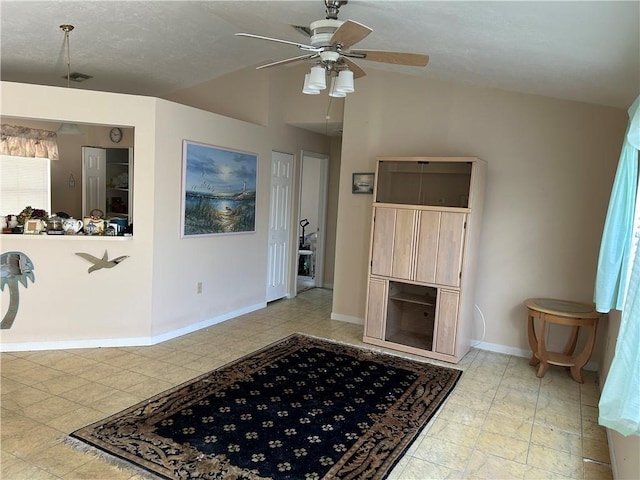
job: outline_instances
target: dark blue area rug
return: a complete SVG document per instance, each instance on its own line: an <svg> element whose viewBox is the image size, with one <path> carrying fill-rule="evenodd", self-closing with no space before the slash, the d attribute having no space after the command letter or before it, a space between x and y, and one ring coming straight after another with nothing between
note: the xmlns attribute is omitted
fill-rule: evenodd
<svg viewBox="0 0 640 480"><path fill-rule="evenodd" d="M123 462L161 478L174 479L258 479L385 478L399 459L455 386L461 371L316 338L295 334L229 364L155 396L106 419L72 432L70 437Z"/></svg>

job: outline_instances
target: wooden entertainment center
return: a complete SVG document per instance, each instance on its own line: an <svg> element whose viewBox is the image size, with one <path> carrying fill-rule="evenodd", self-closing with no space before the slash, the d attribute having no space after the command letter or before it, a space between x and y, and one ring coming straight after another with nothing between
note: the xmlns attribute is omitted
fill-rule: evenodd
<svg viewBox="0 0 640 480"><path fill-rule="evenodd" d="M364 342L441 360L457 363L469 350L475 303L475 276L487 170L486 162L475 157L397 157L385 156L376 158L373 212Z"/></svg>

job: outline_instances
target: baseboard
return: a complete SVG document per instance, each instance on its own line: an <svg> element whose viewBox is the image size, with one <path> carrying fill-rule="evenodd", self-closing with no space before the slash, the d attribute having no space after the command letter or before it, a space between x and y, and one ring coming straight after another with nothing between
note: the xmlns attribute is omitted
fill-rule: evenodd
<svg viewBox="0 0 640 480"><path fill-rule="evenodd" d="M266 307L266 303L260 303L254 305L220 315L186 327L156 335L145 337L115 338L109 339L66 340L60 341L28 342L4 343L0 343L0 352L40 351L43 350L61 350L85 348L127 347L136 346L148 346L153 345L197 331L239 316L259 310Z"/></svg>
<svg viewBox="0 0 640 480"><path fill-rule="evenodd" d="M473 340L471 342L471 347L493 352L511 355L519 357L530 358L532 354L530 349L523 349L485 342L477 342ZM589 371L599 371L599 367L598 362L590 361L582 368Z"/></svg>
<svg viewBox="0 0 640 480"><path fill-rule="evenodd" d="M212 318L180 329L153 336L153 344L159 343L194 332L231 319L246 314L265 308L267 305L265 301L257 304L240 309L218 316Z"/></svg>
<svg viewBox="0 0 640 480"><path fill-rule="evenodd" d="M364 319L360 317L355 317L336 313L332 312L331 315L331 319L334 320L341 321L354 324L364 325Z"/></svg>
<svg viewBox="0 0 640 480"><path fill-rule="evenodd" d="M471 340L471 347L493 352L511 355L519 357L531 357L531 351L526 349L522 349L514 347L511 347L499 344L495 344L487 342L478 342L474 340Z"/></svg>

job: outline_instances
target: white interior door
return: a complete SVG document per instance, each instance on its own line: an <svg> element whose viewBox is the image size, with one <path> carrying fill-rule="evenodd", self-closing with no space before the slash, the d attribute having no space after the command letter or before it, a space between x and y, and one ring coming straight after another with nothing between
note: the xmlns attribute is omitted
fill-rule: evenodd
<svg viewBox="0 0 640 480"><path fill-rule="evenodd" d="M83 217L89 216L91 210L98 209L106 213L106 149L102 148L86 147L82 147L82 172L83 176L82 187L82 213Z"/></svg>
<svg viewBox="0 0 640 480"><path fill-rule="evenodd" d="M271 172L270 207L268 252L267 283L266 301L268 302L285 297L287 293L287 280L289 268L290 248L291 200L293 163L294 155L272 151Z"/></svg>

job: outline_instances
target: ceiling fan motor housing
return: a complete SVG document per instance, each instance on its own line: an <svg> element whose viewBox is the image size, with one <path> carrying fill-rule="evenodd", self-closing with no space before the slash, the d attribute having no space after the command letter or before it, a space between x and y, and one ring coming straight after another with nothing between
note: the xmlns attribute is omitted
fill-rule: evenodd
<svg viewBox="0 0 640 480"><path fill-rule="evenodd" d="M311 45L315 47L324 47L331 46L331 39L336 30L344 23L344 21L333 19L317 20L310 24L311 34Z"/></svg>

